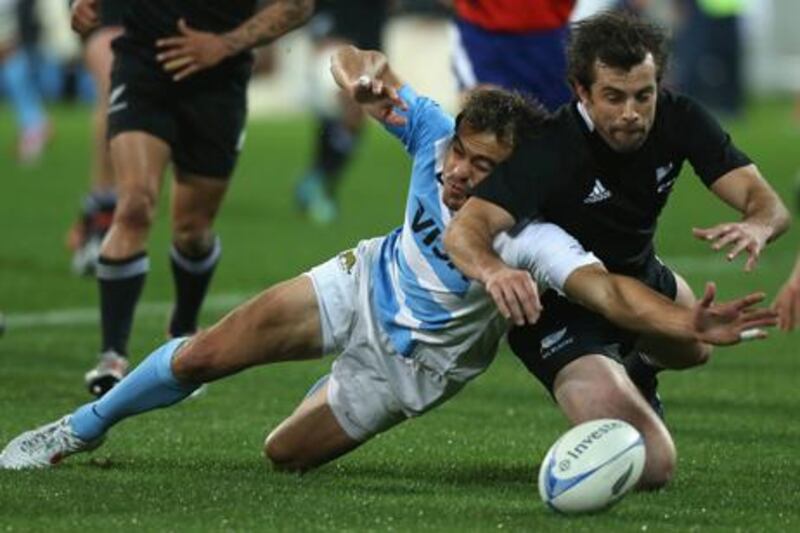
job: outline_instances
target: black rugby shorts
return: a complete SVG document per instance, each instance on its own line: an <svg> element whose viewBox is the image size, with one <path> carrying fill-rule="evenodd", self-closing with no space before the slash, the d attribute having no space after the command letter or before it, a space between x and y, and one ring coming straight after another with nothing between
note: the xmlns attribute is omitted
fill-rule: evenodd
<svg viewBox="0 0 800 533"><path fill-rule="evenodd" d="M606 356L620 362L634 347L638 334L619 327L597 314L561 296L551 290L542 295L543 312L538 322L531 326L513 327L508 334L509 345L514 353L548 390L552 395L555 378L559 371L571 362L586 355L597 354ZM678 291L675 277L671 270L653 256L640 271L633 276L654 290L674 300Z"/></svg>

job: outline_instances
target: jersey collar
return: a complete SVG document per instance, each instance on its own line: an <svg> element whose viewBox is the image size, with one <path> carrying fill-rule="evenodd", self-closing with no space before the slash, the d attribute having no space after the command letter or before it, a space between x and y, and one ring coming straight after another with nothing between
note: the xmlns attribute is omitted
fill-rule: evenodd
<svg viewBox="0 0 800 533"><path fill-rule="evenodd" d="M592 120L588 112L582 102L578 101L576 105L577 110L582 119L583 119L586 126L590 132L593 132L595 128Z"/></svg>

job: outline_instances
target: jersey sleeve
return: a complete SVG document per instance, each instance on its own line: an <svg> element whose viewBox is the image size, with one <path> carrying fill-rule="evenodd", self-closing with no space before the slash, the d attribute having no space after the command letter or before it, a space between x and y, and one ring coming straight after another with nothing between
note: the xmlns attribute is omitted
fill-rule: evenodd
<svg viewBox="0 0 800 533"><path fill-rule="evenodd" d="M555 181L560 172L556 167L552 158L552 152L548 153L544 139L536 138L519 145L508 159L496 166L487 178L477 185L473 191L473 195L500 206L513 216L516 222L532 220L542 216L541 210L547 197L554 188Z"/></svg>
<svg viewBox="0 0 800 533"><path fill-rule="evenodd" d="M587 265L601 262L594 254L584 249L578 241L558 226L550 223L537 221L527 224L515 237L507 233L501 233L495 238L494 245L495 250L507 265L529 271L542 292L548 287L563 295L563 287L569 275L577 269Z"/></svg>
<svg viewBox="0 0 800 533"><path fill-rule="evenodd" d="M406 103L408 110L402 110L395 107L395 112L406 118L406 125L396 126L384 123L384 127L401 141L409 153L413 156L420 147L425 147L442 138L451 136L454 128L454 121L452 117L441 109L437 103L429 98L418 95L409 85L405 83L398 92L399 97Z"/></svg>
<svg viewBox="0 0 800 533"><path fill-rule="evenodd" d="M695 172L706 186L711 186L716 180L734 169L748 165L752 163L749 157L736 147L728 133L722 128L718 122L708 111L688 97L681 96L677 98L677 109L681 115L678 124L678 131L686 133L684 137L686 155Z"/></svg>

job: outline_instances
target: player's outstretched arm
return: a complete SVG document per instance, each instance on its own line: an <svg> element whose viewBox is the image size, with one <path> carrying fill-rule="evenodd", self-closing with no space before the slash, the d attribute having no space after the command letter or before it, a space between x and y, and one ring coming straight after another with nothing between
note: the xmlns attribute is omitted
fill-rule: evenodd
<svg viewBox="0 0 800 533"><path fill-rule="evenodd" d="M743 215L742 221L736 222L724 223L708 228L695 228L692 233L698 238L710 242L713 250L727 249L726 258L730 261L745 251L748 256L745 266L745 271L751 271L756 265L760 255L765 246L788 229L790 217L787 209L777 194L762 176L755 165L749 165L732 170L712 183L711 189L720 198Z"/></svg>
<svg viewBox="0 0 800 533"><path fill-rule="evenodd" d="M779 326L783 331L792 331L796 326L800 326L800 257L799 255L792 273L779 292L773 304L773 309L778 313L779 319Z"/></svg>
<svg viewBox="0 0 800 533"><path fill-rule="evenodd" d="M404 110L408 107L398 94L402 82L389 66L386 56L378 51L362 50L353 46L342 46L331 56L331 72L336 82L349 97L363 106L366 111L377 120L391 125L402 126L407 120L396 112L396 108Z"/></svg>
<svg viewBox="0 0 800 533"><path fill-rule="evenodd" d="M692 308L682 307L633 278L608 273L602 266L592 265L578 269L570 275L563 288L567 296L624 328L642 333L666 337L677 341L700 342L717 345L732 345L744 340L765 338L767 334L761 328L776 326L778 316L773 310L753 307L764 299L764 293L754 293L728 302L714 303L716 289L713 283L709 283L701 300Z"/></svg>
<svg viewBox="0 0 800 533"><path fill-rule="evenodd" d="M192 28L182 19L178 21L177 35L157 40L158 51L157 59L166 71L170 73L175 81L179 81L199 71L214 67L226 58L231 57L256 46L269 43L304 23L313 14L314 0L275 0L264 7L234 30L223 34L200 31Z"/></svg>
<svg viewBox="0 0 800 533"><path fill-rule="evenodd" d="M512 227L514 220L511 214L495 204L473 196L461 208L446 229L444 240L445 248L451 260L463 274L482 283L504 317L519 325L527 323L533 324L538 320L541 310L537 287L528 271L511 268L504 263L494 250L493 241L497 234Z"/></svg>

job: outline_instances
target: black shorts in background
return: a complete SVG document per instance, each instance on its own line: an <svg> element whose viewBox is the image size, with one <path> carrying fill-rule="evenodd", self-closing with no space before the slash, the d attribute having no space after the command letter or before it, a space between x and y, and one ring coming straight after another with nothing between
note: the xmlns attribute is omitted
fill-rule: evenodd
<svg viewBox="0 0 800 533"><path fill-rule="evenodd" d="M108 139L124 132L139 131L148 133L170 144L174 165L182 171L207 177L226 179L232 175L241 147L247 111L246 89L249 76L249 64L233 74L230 68L217 74L212 70L198 73L183 81L174 82L153 59L145 58L129 51L127 47L118 46L125 36L117 39L114 44L115 57L111 77L108 117Z"/></svg>
<svg viewBox="0 0 800 533"><path fill-rule="evenodd" d="M107 27L122 26L123 11L129 0L103 0L100 4L100 22L102 27Z"/></svg>
<svg viewBox="0 0 800 533"><path fill-rule="evenodd" d="M571 362L586 355L597 354L611 358L621 363L623 357L633 349L639 334L618 327L601 316L561 296L551 290L542 295L543 312L538 322L532 326L514 327L509 331L508 340L512 351L552 394L555 378L559 371ZM630 275L656 291L674 300L678 291L674 273L654 256L651 256L641 271Z"/></svg>
<svg viewBox="0 0 800 533"><path fill-rule="evenodd" d="M362 49L373 50L382 50L382 34L388 15L388 0L335 0L326 2L319 2L317 11L308 25L312 39L318 41L325 39L340 39L345 40Z"/></svg>

